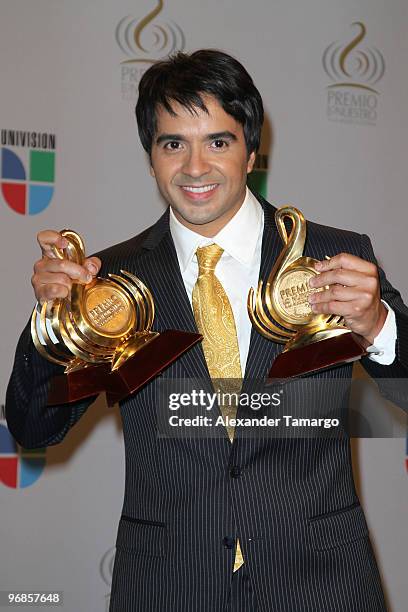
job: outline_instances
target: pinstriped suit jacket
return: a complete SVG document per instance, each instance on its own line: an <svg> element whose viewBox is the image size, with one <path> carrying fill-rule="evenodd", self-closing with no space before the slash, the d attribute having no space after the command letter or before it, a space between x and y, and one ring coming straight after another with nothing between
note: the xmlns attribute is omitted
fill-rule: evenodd
<svg viewBox="0 0 408 612"><path fill-rule="evenodd" d="M117 535L117 550L112 581L111 612L159 611L164 612L221 612L226 607L234 557L233 539L238 535L261 612L370 612L386 610L379 575L369 539L366 521L354 487L348 439L265 439L245 436L238 426L232 446L226 437L199 439L166 439L157 437L156 421L157 379L120 404L126 452L126 476L124 502ZM170 234L167 210L155 225L134 238L99 253L103 263L101 275L125 269L139 276L153 292L156 307L155 330L174 329L197 331ZM20 337L6 400L8 427L20 444L29 448L60 443L90 404L82 401L69 408L46 407L48 379L62 369L44 360L33 348L28 325ZM363 364L371 375L384 380L382 392L407 409L407 397L395 390L389 379L408 378L408 311L400 296L379 269L382 296L396 312L398 336L395 363L384 367L364 357ZM376 262L367 236L309 223L305 254L319 259L345 251ZM252 380L264 378L281 347L252 331L243 389L250 390ZM282 247L274 223L275 208L259 197L265 216L260 277L265 279ZM167 378L195 378L210 381L201 345L197 345L161 374ZM343 381L351 378L352 365L342 365L318 376ZM340 399L338 409L343 411L345 399ZM299 404L303 398L295 397L291 400Z"/></svg>

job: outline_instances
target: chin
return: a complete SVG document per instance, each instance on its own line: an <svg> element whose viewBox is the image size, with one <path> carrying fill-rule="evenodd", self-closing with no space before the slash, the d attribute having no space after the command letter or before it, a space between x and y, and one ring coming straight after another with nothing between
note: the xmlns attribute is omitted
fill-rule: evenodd
<svg viewBox="0 0 408 612"><path fill-rule="evenodd" d="M183 219L190 224L195 225L204 225L210 223L216 219L217 217L205 215L182 215Z"/></svg>
<svg viewBox="0 0 408 612"><path fill-rule="evenodd" d="M179 207L176 209L178 213L183 219L189 223L196 224L200 224L200 225L211 222L219 216L213 211L211 211L211 205L206 203L206 204L201 203L201 205L199 204Z"/></svg>

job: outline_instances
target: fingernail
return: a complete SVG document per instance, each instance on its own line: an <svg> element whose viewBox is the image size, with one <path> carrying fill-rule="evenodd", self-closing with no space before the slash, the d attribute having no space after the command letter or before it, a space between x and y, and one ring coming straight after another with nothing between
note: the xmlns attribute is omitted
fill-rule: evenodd
<svg viewBox="0 0 408 612"><path fill-rule="evenodd" d="M310 287L314 287L315 281L315 280L313 277L309 279L309 285Z"/></svg>
<svg viewBox="0 0 408 612"><path fill-rule="evenodd" d="M86 276L86 282L88 282L89 283L92 279L93 277L91 276L93 275L88 273Z"/></svg>
<svg viewBox="0 0 408 612"><path fill-rule="evenodd" d="M60 244L61 244L61 248L65 248L68 247L69 243L68 242L65 238L62 238Z"/></svg>
<svg viewBox="0 0 408 612"><path fill-rule="evenodd" d="M308 296L308 300L310 304L313 304L315 301L315 296L316 295L312 294Z"/></svg>
<svg viewBox="0 0 408 612"><path fill-rule="evenodd" d="M315 269L319 270L321 269L323 265L322 262L318 261L315 264Z"/></svg>
<svg viewBox="0 0 408 612"><path fill-rule="evenodd" d="M86 267L88 270L92 275L96 275L97 271L97 269L95 265L91 263L87 263L86 266Z"/></svg>

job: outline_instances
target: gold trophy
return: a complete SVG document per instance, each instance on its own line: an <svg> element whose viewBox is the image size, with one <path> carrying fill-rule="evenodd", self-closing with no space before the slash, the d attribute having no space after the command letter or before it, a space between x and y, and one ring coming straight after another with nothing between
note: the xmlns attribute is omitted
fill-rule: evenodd
<svg viewBox="0 0 408 612"><path fill-rule="evenodd" d="M65 366L65 375L56 377L52 380L48 400L49 404L65 403L75 401L106 391L108 403L112 404L135 391L151 379L202 338L199 334L168 329L160 334L151 330L154 318L154 303L152 293L136 276L121 269L121 275L108 274L108 278L96 278L86 285L74 283L68 298L43 303L40 314L34 308L31 320L31 333L34 344L40 354L50 361ZM80 235L71 230L62 230L61 235L69 242L65 250L53 247L54 255L61 259L67 258L83 266L85 259L85 247ZM39 329L45 344L41 343Z"/></svg>
<svg viewBox="0 0 408 612"><path fill-rule="evenodd" d="M316 259L303 256L303 252L306 238L306 222L302 213L294 207L284 206L277 210L275 217L277 227L284 246L266 282L260 281L256 292L251 288L248 297L247 307L250 318L256 329L266 338L286 345L281 353L275 360L269 373L269 378L288 378L324 369L338 364L356 360L366 353L366 349L369 344L365 339L347 328L341 316L313 313L308 300L312 293L324 290L311 288L308 281L319 273L315 268ZM284 221L288 217L293 224L288 237Z"/></svg>

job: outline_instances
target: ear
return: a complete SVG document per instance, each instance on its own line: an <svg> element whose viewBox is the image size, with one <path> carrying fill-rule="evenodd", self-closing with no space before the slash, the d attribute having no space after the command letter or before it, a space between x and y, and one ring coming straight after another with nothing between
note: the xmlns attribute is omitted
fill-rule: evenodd
<svg viewBox="0 0 408 612"><path fill-rule="evenodd" d="M247 164L247 174L251 173L253 169L256 157L256 154L253 150L249 156Z"/></svg>

